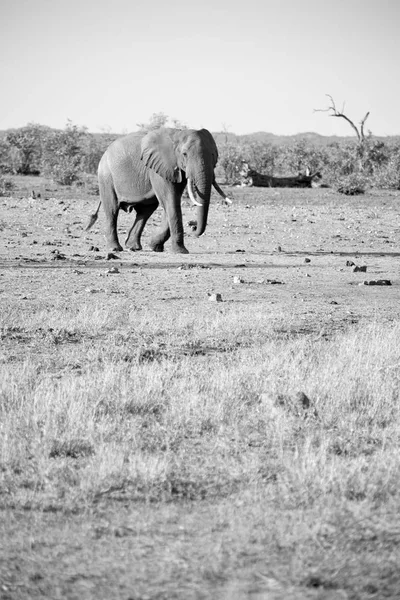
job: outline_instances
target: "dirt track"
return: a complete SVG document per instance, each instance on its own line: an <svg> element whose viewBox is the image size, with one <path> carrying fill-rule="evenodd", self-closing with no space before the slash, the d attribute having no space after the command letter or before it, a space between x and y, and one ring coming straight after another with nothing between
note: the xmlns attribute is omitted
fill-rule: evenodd
<svg viewBox="0 0 400 600"><path fill-rule="evenodd" d="M117 295L131 297L136 306L170 302L195 303L208 301L208 293L222 293L223 303L248 303L253 306L265 306L272 316L284 311L292 327L312 331L334 331L365 318L398 318L400 273L399 266L400 244L399 192L375 192L355 198L349 198L328 190L306 190L234 189L235 204L231 207L222 206L214 196L206 235L197 239L186 225L186 244L190 252L187 256L170 254L167 242L165 254L148 251L148 241L160 219L160 211L151 219L144 236L144 251L134 254L123 251L116 260L106 260L102 214L95 228L87 235L83 228L98 199L93 196L74 197L73 190L52 189L49 194L42 184L42 198L1 199L1 224L0 261L2 301L5 306L21 301L44 308L66 300L90 301L93 296L116 299ZM121 241L133 217L122 213L119 220ZM363 286L362 281L390 279L392 287ZM184 204L184 224L195 217L194 209ZM353 272L353 268L345 265L347 260L367 267L367 272ZM107 273L114 266L120 273Z"/></svg>

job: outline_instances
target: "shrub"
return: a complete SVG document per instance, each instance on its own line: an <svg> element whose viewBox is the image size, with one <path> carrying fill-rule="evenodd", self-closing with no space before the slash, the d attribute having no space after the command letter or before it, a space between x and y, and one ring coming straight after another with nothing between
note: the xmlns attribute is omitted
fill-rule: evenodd
<svg viewBox="0 0 400 600"><path fill-rule="evenodd" d="M366 190L370 185L370 181L367 175L363 173L354 173L337 179L334 185L337 191L346 195L355 195L364 194Z"/></svg>
<svg viewBox="0 0 400 600"><path fill-rule="evenodd" d="M6 134L5 141L9 149L6 155L8 164L13 163L12 167L15 173L40 175L43 150L44 145L52 130L48 127L31 123L26 126ZM3 145L3 152L6 149Z"/></svg>
<svg viewBox="0 0 400 600"><path fill-rule="evenodd" d="M84 168L85 154L84 147L88 134L86 129L74 125L69 121L64 131L56 131L47 139L44 148L42 160L43 168L43 173L53 179L58 183L64 185L70 185L81 178Z"/></svg>

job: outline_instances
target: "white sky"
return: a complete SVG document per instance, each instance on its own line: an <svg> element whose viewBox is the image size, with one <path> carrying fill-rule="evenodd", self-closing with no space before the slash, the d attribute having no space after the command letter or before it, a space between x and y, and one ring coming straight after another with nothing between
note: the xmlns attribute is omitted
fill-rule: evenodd
<svg viewBox="0 0 400 600"><path fill-rule="evenodd" d="M135 130L137 122L147 122L153 112L163 112L193 127L203 126L213 131L226 129L239 134L265 130L280 135L311 131L326 135L352 135L352 129L343 121L312 110L329 105L325 94L331 94L340 109L345 100L345 113L357 123L369 109L371 113L365 127L377 135L400 134L400 0L199 0L195 3L185 0L0 0L0 129L21 126L31 122L63 128L68 119L93 131L108 129L117 133Z"/></svg>

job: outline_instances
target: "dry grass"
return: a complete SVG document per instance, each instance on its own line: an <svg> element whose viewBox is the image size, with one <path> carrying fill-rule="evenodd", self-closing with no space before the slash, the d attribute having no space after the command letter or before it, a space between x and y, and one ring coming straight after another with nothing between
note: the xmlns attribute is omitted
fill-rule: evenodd
<svg viewBox="0 0 400 600"><path fill-rule="evenodd" d="M156 314L151 308L137 310L126 300L114 305L84 304L35 313L15 307L0 314L3 357L0 367L0 502L4 514L34 513L39 524L50 512L59 515L51 527L70 545L74 539L85 546L85 528L92 526L98 539L106 537L108 552L116 552L112 575L103 548L89 544L106 582L90 592L80 591L81 597L128 597L116 591L115 582L137 592L131 598L262 598L395 598L400 588L399 561L400 527L398 522L400 462L399 440L400 326L396 323L366 323L329 339L316 335L293 335L284 314L272 319L262 310L249 313L247 307L225 306L211 311L206 307L172 313L169 306ZM128 553L138 570L128 575L118 551L121 537L137 541ZM39 552L46 582L51 572L61 582L63 575ZM69 514L83 524L81 533L65 533ZM91 574L94 563L76 551L76 570L81 562ZM52 586L42 589L42 597L57 597ZM3 526L3 535L16 536L12 524ZM24 544L18 536L10 545L22 551ZM65 581L64 597L71 593Z"/></svg>

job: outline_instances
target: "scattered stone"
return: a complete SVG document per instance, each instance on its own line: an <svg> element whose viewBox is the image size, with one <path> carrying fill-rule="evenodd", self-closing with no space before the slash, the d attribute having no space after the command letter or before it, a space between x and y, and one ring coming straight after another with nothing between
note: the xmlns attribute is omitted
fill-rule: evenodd
<svg viewBox="0 0 400 600"><path fill-rule="evenodd" d="M367 272L367 267L366 265L362 266L357 266L357 265L353 267L353 272Z"/></svg>
<svg viewBox="0 0 400 600"><path fill-rule="evenodd" d="M242 279L238 276L234 276L233 281L233 283L238 284L244 283L244 280Z"/></svg>
<svg viewBox="0 0 400 600"><path fill-rule="evenodd" d="M99 250L100 249L96 246L93 246L93 245L89 247L89 251L98 252Z"/></svg>
<svg viewBox="0 0 400 600"><path fill-rule="evenodd" d="M304 263L310 263L311 261L311 259L306 257L304 260Z"/></svg>
<svg viewBox="0 0 400 600"><path fill-rule="evenodd" d="M21 237L27 237L28 235L28 233L26 232L21 232Z"/></svg>
<svg viewBox="0 0 400 600"><path fill-rule="evenodd" d="M209 301L218 302L222 302L222 297L220 293L213 293L215 294L208 293L208 299Z"/></svg>
<svg viewBox="0 0 400 600"><path fill-rule="evenodd" d="M300 391L296 393L295 398L298 403L306 410L310 408L311 403L309 398L308 397L305 393Z"/></svg>
<svg viewBox="0 0 400 600"><path fill-rule="evenodd" d="M192 231L196 231L197 227L197 221L195 220L189 220L187 224L191 229Z"/></svg>
<svg viewBox="0 0 400 600"><path fill-rule="evenodd" d="M268 284L272 285L283 284L283 282L278 280L271 279L267 279L264 281Z"/></svg>
<svg viewBox="0 0 400 600"><path fill-rule="evenodd" d="M392 284L390 280L382 279L380 280L371 280L369 281L365 280L361 283L358 285L377 286L391 286Z"/></svg>
<svg viewBox="0 0 400 600"><path fill-rule="evenodd" d="M82 274L84 274L82 273L84 272L77 269L73 269L72 272L79 275Z"/></svg>
<svg viewBox="0 0 400 600"><path fill-rule="evenodd" d="M89 288L90 287L86 288L85 287L85 291L89 293L98 293L102 291L101 289Z"/></svg>
<svg viewBox="0 0 400 600"><path fill-rule="evenodd" d="M104 272L107 274L119 274L120 272L118 268L116 267L112 267L106 271Z"/></svg>
<svg viewBox="0 0 400 600"><path fill-rule="evenodd" d="M355 266L355 263L352 261L351 260L347 260L346 262L346 266L349 267Z"/></svg>
<svg viewBox="0 0 400 600"><path fill-rule="evenodd" d="M56 249L51 251L51 252L53 255L51 259L52 260L66 260L66 256L62 253Z"/></svg>
<svg viewBox="0 0 400 600"><path fill-rule="evenodd" d="M113 260L117 259L118 261L119 257L117 255L111 252L108 252L106 256L106 260Z"/></svg>

